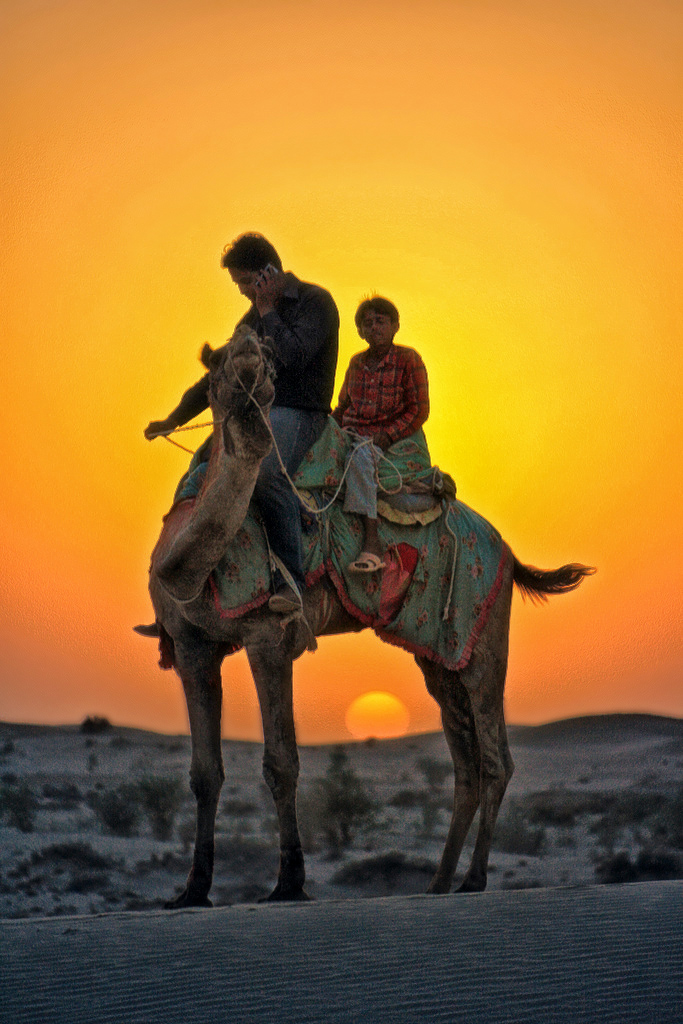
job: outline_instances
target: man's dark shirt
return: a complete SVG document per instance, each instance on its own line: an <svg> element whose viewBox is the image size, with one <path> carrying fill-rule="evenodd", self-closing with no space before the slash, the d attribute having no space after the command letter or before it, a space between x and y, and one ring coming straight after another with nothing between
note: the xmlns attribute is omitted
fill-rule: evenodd
<svg viewBox="0 0 683 1024"><path fill-rule="evenodd" d="M252 327L270 345L276 373L273 406L330 413L338 351L339 315L331 294L317 285L299 281L293 274L288 273L283 294L273 311L261 317L253 304L239 323ZM168 418L178 427L203 412L208 406L209 374L185 392L179 404Z"/></svg>

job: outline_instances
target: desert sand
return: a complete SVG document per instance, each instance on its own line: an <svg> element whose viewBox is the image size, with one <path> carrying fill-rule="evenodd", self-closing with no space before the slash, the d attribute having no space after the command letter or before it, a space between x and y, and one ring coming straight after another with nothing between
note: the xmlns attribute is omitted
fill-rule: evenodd
<svg viewBox="0 0 683 1024"><path fill-rule="evenodd" d="M683 956L681 940L682 881L476 894L332 900L304 904L242 905L211 910L142 913L8 921L0 929L0 958L3 965L0 1020L11 1024L318 1024L680 1024L683 999Z"/></svg>

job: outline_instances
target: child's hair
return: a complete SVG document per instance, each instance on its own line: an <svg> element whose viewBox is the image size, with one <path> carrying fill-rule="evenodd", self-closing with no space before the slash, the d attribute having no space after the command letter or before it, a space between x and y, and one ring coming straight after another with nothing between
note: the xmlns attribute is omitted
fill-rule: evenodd
<svg viewBox="0 0 683 1024"><path fill-rule="evenodd" d="M367 312L373 311L381 315L388 316L393 324L399 325L399 313L397 307L387 299L378 295L374 295L369 298L363 300L358 307L355 314L355 324L359 330L363 318Z"/></svg>
<svg viewBox="0 0 683 1024"><path fill-rule="evenodd" d="M278 270L282 270L282 264L278 253L269 241L261 234L254 232L249 232L241 235L224 248L221 258L221 267L231 270L254 271L262 270L269 264L273 264Z"/></svg>

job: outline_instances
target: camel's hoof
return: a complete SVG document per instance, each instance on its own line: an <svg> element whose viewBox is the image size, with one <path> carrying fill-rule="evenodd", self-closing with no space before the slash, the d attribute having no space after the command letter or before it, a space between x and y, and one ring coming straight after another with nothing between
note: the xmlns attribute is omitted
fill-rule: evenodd
<svg viewBox="0 0 683 1024"><path fill-rule="evenodd" d="M288 890L281 888L279 883L270 895L263 897L258 900L259 903L279 902L300 902L313 901L313 898L308 895L304 889Z"/></svg>
<svg viewBox="0 0 683 1024"><path fill-rule="evenodd" d="M212 901L206 896L192 895L186 890L173 899L168 901L164 904L164 908L171 910L195 907L209 908L213 907Z"/></svg>
<svg viewBox="0 0 683 1024"><path fill-rule="evenodd" d="M432 881L426 890L428 894L435 894L439 895L448 894L450 891L450 884L443 883L436 881Z"/></svg>
<svg viewBox="0 0 683 1024"><path fill-rule="evenodd" d="M487 882L487 878L479 879L468 879L466 876L463 881L456 891L459 893L468 893L483 892L486 888Z"/></svg>

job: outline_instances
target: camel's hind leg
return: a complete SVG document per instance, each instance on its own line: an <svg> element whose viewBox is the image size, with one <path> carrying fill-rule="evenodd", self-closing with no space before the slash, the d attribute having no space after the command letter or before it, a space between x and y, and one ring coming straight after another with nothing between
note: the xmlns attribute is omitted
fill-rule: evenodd
<svg viewBox="0 0 683 1024"><path fill-rule="evenodd" d="M309 898L304 890L305 870L296 812L296 790L299 772L299 761L293 716L292 659L282 647L286 645L264 644L247 647L247 653L256 686L261 709L264 737L263 773L274 799L278 816L280 833L280 861L277 885L267 899L275 901L305 900Z"/></svg>
<svg viewBox="0 0 683 1024"><path fill-rule="evenodd" d="M504 716L504 689L507 667L510 608L512 589L512 575L508 573L491 612L490 618L467 667L459 673L459 679L469 695L479 752L480 784L480 811L478 831L471 863L458 891L464 892L483 891L487 883L488 860L498 812L507 787L514 770L514 764L510 753Z"/></svg>
<svg viewBox="0 0 683 1024"><path fill-rule="evenodd" d="M508 784L514 770L514 765L509 749L502 705L498 711L482 707L483 703L475 693L472 697L473 713L480 753L480 810L479 823L475 845L470 865L458 891L465 892L482 891L486 888L489 856L498 813Z"/></svg>
<svg viewBox="0 0 683 1024"><path fill-rule="evenodd" d="M224 777L221 747L221 725L222 691L220 671L222 656L217 645L186 645L175 643L175 667L182 681L186 698L191 731L192 751L190 782L197 801L197 813L195 843L193 862L185 888L178 897L165 905L170 909L192 906L212 906L208 896L213 877L215 821L219 797Z"/></svg>
<svg viewBox="0 0 683 1024"><path fill-rule="evenodd" d="M467 667L460 672L450 672L423 658L417 658L429 690L441 707L445 735L453 758L455 781L453 814L441 862L429 888L430 892L445 893L450 889L461 851L478 806L480 811L479 826L472 859L459 891L482 891L486 887L489 854L498 811L514 768L508 745L503 710L503 697L507 663L509 622L512 587L512 573L510 564L489 619Z"/></svg>
<svg viewBox="0 0 683 1024"><path fill-rule="evenodd" d="M479 767L479 751L469 696L459 682L457 673L449 671L419 656L417 661L424 675L428 690L440 706L444 731L454 765L454 792L452 816L448 834L439 866L428 888L429 893L448 893L450 889L461 852L479 803L480 774Z"/></svg>

